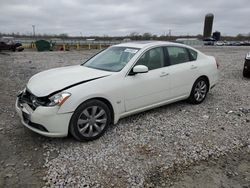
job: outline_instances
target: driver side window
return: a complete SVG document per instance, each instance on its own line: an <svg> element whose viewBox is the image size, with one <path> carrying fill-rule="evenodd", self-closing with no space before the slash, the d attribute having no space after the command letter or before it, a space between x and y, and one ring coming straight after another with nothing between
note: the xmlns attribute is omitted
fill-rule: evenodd
<svg viewBox="0 0 250 188"><path fill-rule="evenodd" d="M143 54L137 62L136 65L143 65L147 66L149 70L152 70L164 67L164 52L162 47L159 47L149 50Z"/></svg>

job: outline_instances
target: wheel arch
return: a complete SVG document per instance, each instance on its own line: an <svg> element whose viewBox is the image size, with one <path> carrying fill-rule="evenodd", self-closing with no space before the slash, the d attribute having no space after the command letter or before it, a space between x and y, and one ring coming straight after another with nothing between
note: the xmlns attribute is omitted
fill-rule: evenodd
<svg viewBox="0 0 250 188"><path fill-rule="evenodd" d="M94 98L90 98L84 101L78 105L76 109L81 105L89 101L96 100L103 102L105 104L106 104L110 111L111 115L111 124L115 123L114 122L115 115L114 113L114 109L111 102L107 99L102 97L92 97ZM72 126L71 126L73 114L70 119L69 125L68 128L68 135L71 135L77 139L80 140L80 139L76 134L71 131ZM92 140L91 138L90 140Z"/></svg>
<svg viewBox="0 0 250 188"><path fill-rule="evenodd" d="M207 82L209 87L208 88L208 93L210 89L210 82L208 76L204 75L199 76L195 81L194 79L194 81L189 92L189 96L190 96L195 83L198 79L202 78L206 79Z"/></svg>
<svg viewBox="0 0 250 188"><path fill-rule="evenodd" d="M107 99L102 97L94 97L96 98L92 98L85 101L84 102L91 100L98 100L106 104L110 110L111 114L111 120L113 124L114 122L114 109L111 102Z"/></svg>
<svg viewBox="0 0 250 188"><path fill-rule="evenodd" d="M113 106L111 102L107 98L101 97L90 97L92 98L88 98L80 103L79 104L75 109L77 109L79 106L88 101L94 100L98 100L106 104L108 107L111 113L111 119L113 124L114 121L115 111Z"/></svg>

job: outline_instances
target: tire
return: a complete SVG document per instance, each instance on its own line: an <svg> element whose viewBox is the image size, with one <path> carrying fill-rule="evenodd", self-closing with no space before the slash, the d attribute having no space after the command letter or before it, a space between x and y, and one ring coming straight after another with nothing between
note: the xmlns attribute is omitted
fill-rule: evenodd
<svg viewBox="0 0 250 188"><path fill-rule="evenodd" d="M250 72L248 72L248 71L244 69L243 72L243 77L249 78L250 76Z"/></svg>
<svg viewBox="0 0 250 188"><path fill-rule="evenodd" d="M209 89L209 85L207 79L203 77L199 78L195 81L195 82L192 88L192 90L188 99L188 103L189 102L193 104L198 104L202 103L205 99L207 95Z"/></svg>
<svg viewBox="0 0 250 188"><path fill-rule="evenodd" d="M89 141L94 140L102 136L106 130L107 128L111 123L111 112L109 108L104 102L97 100L93 99L95 100L90 100L83 103L77 108L71 118L69 130L73 137L80 141Z"/></svg>

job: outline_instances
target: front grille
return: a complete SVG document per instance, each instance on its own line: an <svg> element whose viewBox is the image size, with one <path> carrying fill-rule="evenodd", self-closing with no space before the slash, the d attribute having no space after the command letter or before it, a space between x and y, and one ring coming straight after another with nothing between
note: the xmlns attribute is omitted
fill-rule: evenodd
<svg viewBox="0 0 250 188"><path fill-rule="evenodd" d="M35 96L33 94L26 90L19 98L19 102L20 104L25 103L29 105L34 111L37 107L32 100L34 100Z"/></svg>
<svg viewBox="0 0 250 188"><path fill-rule="evenodd" d="M45 97L37 97L27 90L19 96L19 100L18 102L19 104L17 105L24 103L28 104L34 111L38 106L44 106L48 103L48 99Z"/></svg>

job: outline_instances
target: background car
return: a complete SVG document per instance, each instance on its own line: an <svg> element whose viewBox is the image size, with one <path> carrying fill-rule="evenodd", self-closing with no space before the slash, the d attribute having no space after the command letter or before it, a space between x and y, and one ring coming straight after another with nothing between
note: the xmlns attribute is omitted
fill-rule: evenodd
<svg viewBox="0 0 250 188"><path fill-rule="evenodd" d="M96 139L102 135L110 124L117 123L119 119L137 113L181 100L187 100L193 104L199 104L204 101L208 92L216 85L218 78L218 65L214 57L208 56L197 50L188 46L182 44L163 42L148 41L146 42L134 42L121 44L110 47L91 58L81 65L64 67L44 71L33 76L29 81L26 87L18 96L16 102L16 109L20 117L23 124L30 129L45 136L56 137L60 137L67 136L69 132L77 139L81 141Z"/></svg>
<svg viewBox="0 0 250 188"><path fill-rule="evenodd" d="M13 37L3 37L1 38L0 39L0 51L4 50L13 51L13 52L18 51L23 51L24 49L21 43L20 42L16 42Z"/></svg>
<svg viewBox="0 0 250 188"><path fill-rule="evenodd" d="M243 76L246 77L250 77L250 52L246 55L243 71Z"/></svg>
<svg viewBox="0 0 250 188"><path fill-rule="evenodd" d="M226 44L222 41L218 41L214 44L217 46L224 46Z"/></svg>
<svg viewBox="0 0 250 188"><path fill-rule="evenodd" d="M216 40L213 38L206 38L202 40L204 41L204 45L214 46L213 45L215 44Z"/></svg>

